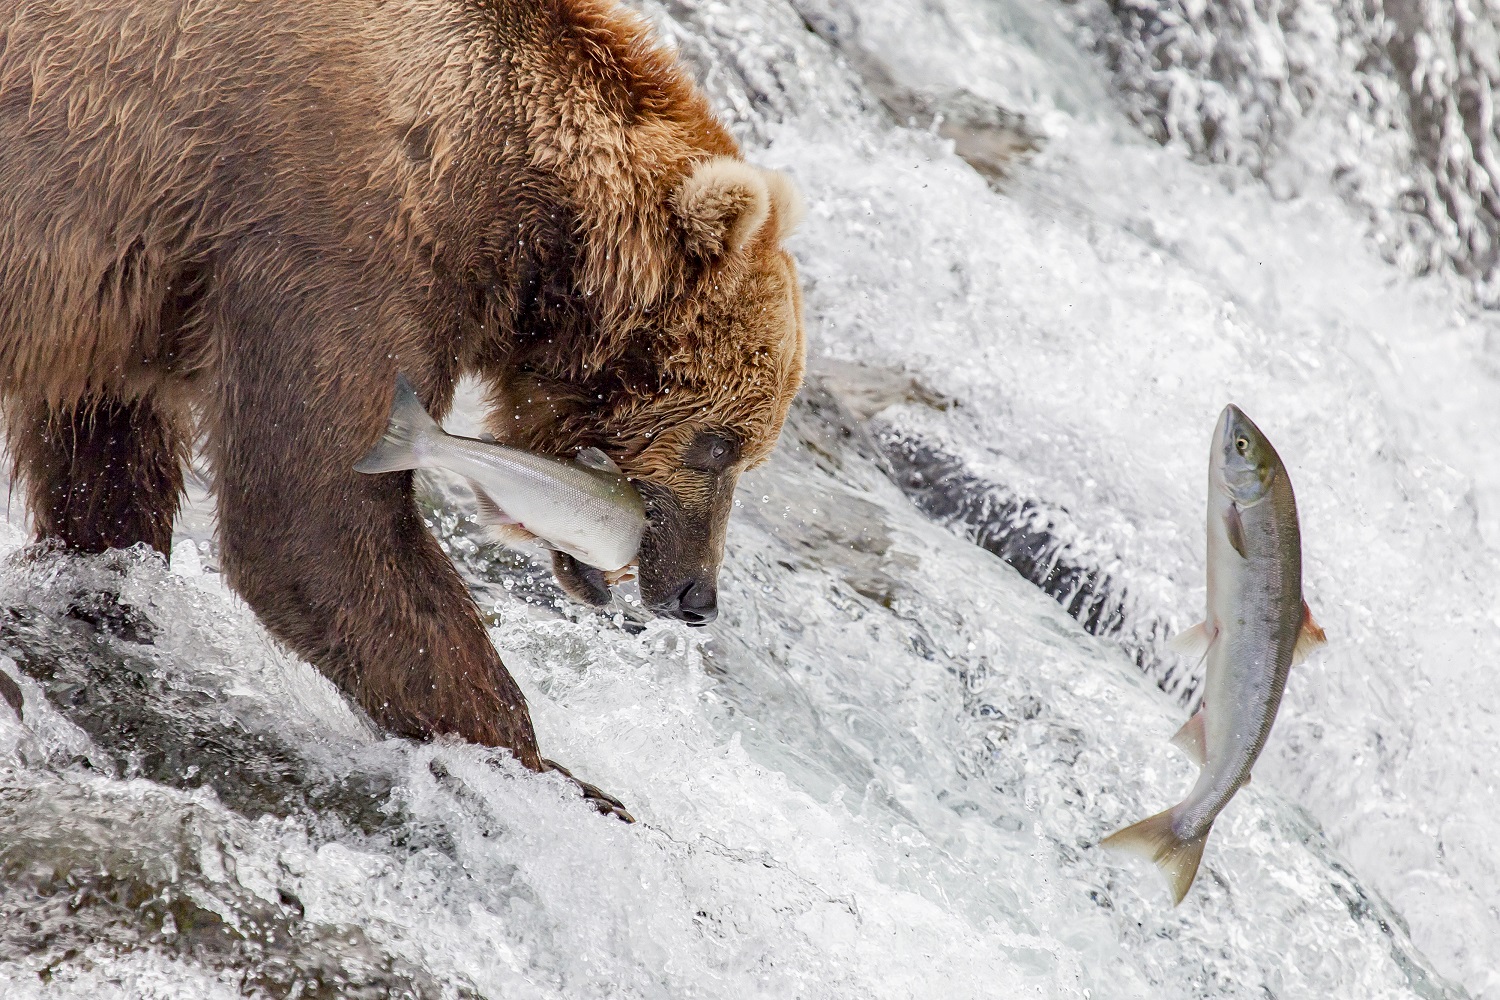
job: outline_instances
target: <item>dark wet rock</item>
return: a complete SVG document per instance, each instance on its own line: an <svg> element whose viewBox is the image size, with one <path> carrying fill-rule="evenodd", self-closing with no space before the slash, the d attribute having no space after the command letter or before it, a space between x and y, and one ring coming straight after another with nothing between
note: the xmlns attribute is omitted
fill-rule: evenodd
<svg viewBox="0 0 1500 1000"><path fill-rule="evenodd" d="M1000 182L1019 163L1043 147L1044 137L1023 114L1005 108L962 89L931 93L909 90L883 76L876 65L867 71L866 79L898 122L914 127L931 130L954 143L954 151L990 182Z"/></svg>
<svg viewBox="0 0 1500 1000"><path fill-rule="evenodd" d="M624 0L651 18L661 35L670 41L727 126L743 141L762 146L773 135L774 125L810 116L837 123L883 115L883 111L852 73L831 73L826 43L804 28L804 22L788 4L753 1L754 17L745 17L746 8L701 0Z"/></svg>
<svg viewBox="0 0 1500 1000"><path fill-rule="evenodd" d="M934 132L954 143L955 152L991 182L1000 181L1018 164L1045 144L1045 134L1021 111L1003 107L964 88L934 88L906 83L877 51L861 41L858 5L816 3L803 0L794 4L809 29L842 55L872 94L876 95L895 123Z"/></svg>
<svg viewBox="0 0 1500 1000"><path fill-rule="evenodd" d="M242 989L260 996L310 998L435 998L454 995L425 972L370 940L360 925L307 922L291 871L272 869L268 876L281 882L273 893L249 891L233 874L234 866L222 839L228 834L199 806L158 790L139 792L105 790L91 783L59 779L0 789L0 952L12 960L26 957L44 983L68 966L100 952L152 951L236 975ZM123 839L114 831L127 823L132 836Z"/></svg>
<svg viewBox="0 0 1500 1000"><path fill-rule="evenodd" d="M1165 619L1134 601L1120 569L1099 564L1072 541L1079 534L1067 511L1040 498L1025 496L970 470L962 459L917 432L882 421L878 416L892 406L914 405L941 412L957 404L907 373L847 362L818 359L788 423L789 431L784 437L813 452L817 461L837 475L834 455L852 450L870 461L928 517L997 556L1054 599L1091 634L1116 641L1162 689L1191 704L1202 683L1195 666L1161 652L1171 630ZM878 576L872 581L855 581L856 591L889 608L897 587L882 585Z"/></svg>
<svg viewBox="0 0 1500 1000"><path fill-rule="evenodd" d="M815 406L817 414L824 419L842 425L850 424L860 427L878 413L894 405L915 404L940 412L954 408L957 403L923 383L918 377L902 371L828 358L818 358L811 362L812 369L804 393ZM845 413L838 413L826 406L816 409L817 394L831 396Z"/></svg>
<svg viewBox="0 0 1500 1000"><path fill-rule="evenodd" d="M1105 567L1078 552L1066 510L1036 498L1023 496L968 469L961 459L919 435L883 424L872 431L896 483L925 515L955 531L1014 567L1021 575L1057 601L1088 633L1120 642L1137 665L1163 689L1187 703L1195 699L1201 683L1195 667L1178 657L1161 655L1172 630L1167 621L1133 601L1129 586L1117 570Z"/></svg>
<svg viewBox="0 0 1500 1000"><path fill-rule="evenodd" d="M0 609L0 654L11 657L22 672L40 684L52 705L89 737L97 754L77 765L114 771L114 776L147 779L177 790L211 787L224 804L248 817L296 815L338 817L354 829L371 832L389 827L396 821L390 810L391 779L374 772L349 770L339 775L312 764L306 747L295 747L238 711L229 711L220 692L172 680L169 658L145 641L156 629L145 615L102 590L90 588L70 595L62 616L22 601Z"/></svg>
<svg viewBox="0 0 1500 1000"><path fill-rule="evenodd" d="M1275 5L1228 2L1066 0L1055 7L1081 46L1100 57L1113 76L1112 98L1140 131L1158 143L1182 146L1199 162L1236 166L1259 178L1276 198L1295 198L1326 168L1326 178L1372 220L1378 252L1421 274L1446 260L1487 308L1500 304L1500 179L1489 165L1500 150L1500 125L1492 110L1500 84L1492 15L1443 0L1408 0L1320 5ZM1335 152L1325 168L1307 156L1299 138L1312 125ZM1330 116L1325 109L1348 101L1346 113ZM1304 14L1317 9L1316 29Z"/></svg>
<svg viewBox="0 0 1500 1000"><path fill-rule="evenodd" d="M156 635L156 627L143 612L121 601L118 593L110 590L98 590L80 589L72 595L66 612L69 616L91 627L99 637L112 636L137 645L151 645Z"/></svg>
<svg viewBox="0 0 1500 1000"><path fill-rule="evenodd" d="M23 693L18 684L6 673L0 670L0 695L15 712L18 718L24 719L23 705L24 701Z"/></svg>

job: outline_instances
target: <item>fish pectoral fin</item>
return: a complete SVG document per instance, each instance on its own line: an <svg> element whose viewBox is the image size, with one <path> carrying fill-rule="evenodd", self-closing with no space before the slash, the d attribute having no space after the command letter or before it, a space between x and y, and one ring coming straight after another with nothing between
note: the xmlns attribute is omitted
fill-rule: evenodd
<svg viewBox="0 0 1500 1000"><path fill-rule="evenodd" d="M473 480L468 480L468 484L474 494L480 523L489 527L515 525L519 523L515 518L508 515L483 487Z"/></svg>
<svg viewBox="0 0 1500 1000"><path fill-rule="evenodd" d="M1205 829L1199 836L1188 839L1180 838L1173 828L1173 810L1170 809L1125 828L1105 838L1100 842L1101 846L1134 854L1152 860L1168 883L1175 905L1180 904L1191 886L1199 868L1209 829Z"/></svg>
<svg viewBox="0 0 1500 1000"><path fill-rule="evenodd" d="M1184 752L1186 756L1201 768L1205 766L1206 750L1205 725L1205 709L1201 708L1186 721L1172 738L1170 742Z"/></svg>
<svg viewBox="0 0 1500 1000"><path fill-rule="evenodd" d="M1229 542L1238 554L1243 558L1247 558L1243 527L1240 510L1236 503L1231 502L1225 510L1223 517Z"/></svg>
<svg viewBox="0 0 1500 1000"><path fill-rule="evenodd" d="M485 525L486 533L496 544L512 548L520 548L538 541L537 537L528 530L518 523L501 524L497 523Z"/></svg>
<svg viewBox="0 0 1500 1000"><path fill-rule="evenodd" d="M1203 621L1178 634L1168 641L1166 648L1182 656L1200 659L1206 655L1216 635L1210 629L1208 621Z"/></svg>
<svg viewBox="0 0 1500 1000"><path fill-rule="evenodd" d="M1292 655L1293 666L1305 659L1316 647L1326 644L1327 640L1325 631L1314 621L1309 607L1304 600L1303 607L1303 620Z"/></svg>
<svg viewBox="0 0 1500 1000"><path fill-rule="evenodd" d="M638 574L638 566L634 562L617 570L611 571L602 571L605 580L611 587L636 579Z"/></svg>
<svg viewBox="0 0 1500 1000"><path fill-rule="evenodd" d="M622 474L617 464L600 449L596 447L587 447L580 450L575 457L575 461L586 468L618 474Z"/></svg>

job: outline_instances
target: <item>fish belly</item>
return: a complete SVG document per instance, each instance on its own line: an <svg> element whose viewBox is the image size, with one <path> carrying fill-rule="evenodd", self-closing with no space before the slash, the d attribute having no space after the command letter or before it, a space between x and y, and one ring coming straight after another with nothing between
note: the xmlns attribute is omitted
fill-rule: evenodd
<svg viewBox="0 0 1500 1000"><path fill-rule="evenodd" d="M536 537L592 566L612 571L623 568L635 558L642 524L614 500L598 494L587 474L562 463L524 455L512 457L487 447L483 451L449 439L442 443L441 465L475 482L511 518Z"/></svg>
<svg viewBox="0 0 1500 1000"><path fill-rule="evenodd" d="M1207 657L1204 693L1204 765L1194 789L1182 804L1184 825L1205 830L1247 779L1260 748L1274 707L1269 690L1275 672L1273 647L1255 626L1264 596L1256 593L1251 561L1234 556L1220 559L1209 592L1210 622L1216 633Z"/></svg>

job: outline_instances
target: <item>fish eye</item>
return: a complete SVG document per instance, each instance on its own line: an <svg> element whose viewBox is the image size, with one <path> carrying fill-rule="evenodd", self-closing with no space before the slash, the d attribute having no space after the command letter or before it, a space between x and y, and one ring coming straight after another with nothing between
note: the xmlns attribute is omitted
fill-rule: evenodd
<svg viewBox="0 0 1500 1000"><path fill-rule="evenodd" d="M1249 447L1249 442L1247 438L1243 436L1238 436L1235 441L1235 447L1237 452L1241 455L1245 455Z"/></svg>

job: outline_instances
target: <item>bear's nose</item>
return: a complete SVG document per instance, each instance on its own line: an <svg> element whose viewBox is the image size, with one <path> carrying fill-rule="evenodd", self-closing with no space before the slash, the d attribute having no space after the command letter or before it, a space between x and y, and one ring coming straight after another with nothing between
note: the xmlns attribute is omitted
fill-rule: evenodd
<svg viewBox="0 0 1500 1000"><path fill-rule="evenodd" d="M714 621L717 616L717 596L715 582L700 579L688 582L677 596L674 616L692 626L702 626Z"/></svg>

